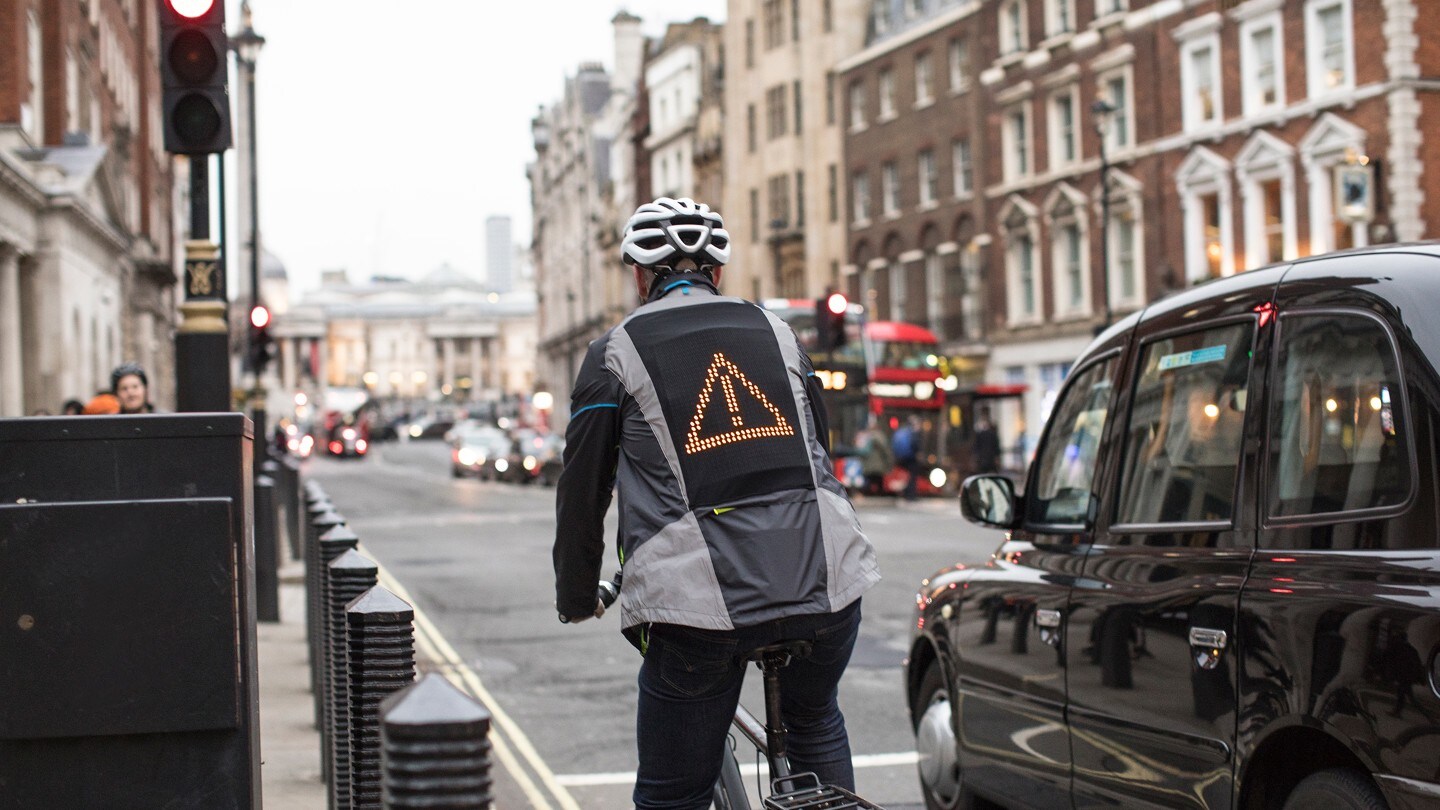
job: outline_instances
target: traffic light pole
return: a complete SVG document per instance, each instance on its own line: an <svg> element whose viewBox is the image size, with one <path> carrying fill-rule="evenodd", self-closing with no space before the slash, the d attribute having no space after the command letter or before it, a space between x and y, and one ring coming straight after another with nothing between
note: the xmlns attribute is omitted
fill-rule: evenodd
<svg viewBox="0 0 1440 810"><path fill-rule="evenodd" d="M230 396L229 333L226 312L226 289L224 267L217 245L209 239L209 155L190 156L190 224L191 240L187 241L184 274L184 301L181 305L181 320L175 340L177 379L177 410L181 412L222 412L231 410Z"/></svg>

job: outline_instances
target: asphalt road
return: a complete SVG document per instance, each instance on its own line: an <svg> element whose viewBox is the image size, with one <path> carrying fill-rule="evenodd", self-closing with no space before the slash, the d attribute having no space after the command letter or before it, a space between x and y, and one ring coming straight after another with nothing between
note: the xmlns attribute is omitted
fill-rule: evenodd
<svg viewBox="0 0 1440 810"><path fill-rule="evenodd" d="M555 621L550 550L555 533L553 489L451 478L448 447L439 441L380 444L369 458L355 460L314 459L305 473L319 480L361 540L362 550L377 561L418 609L417 642L427 668L441 668L485 701L494 715L492 764L497 807L628 808L636 759L634 733L636 652L622 637L613 616L570 627ZM921 807L901 671L918 582L944 565L985 559L999 541L999 534L964 523L953 500L898 504L888 498L860 502L860 521L876 547L884 580L864 597L861 636L840 693L857 765L858 793L891 809ZM763 714L759 673L749 676L742 703ZM606 531L613 554L614 509ZM742 749L741 764L755 760L754 751Z"/></svg>

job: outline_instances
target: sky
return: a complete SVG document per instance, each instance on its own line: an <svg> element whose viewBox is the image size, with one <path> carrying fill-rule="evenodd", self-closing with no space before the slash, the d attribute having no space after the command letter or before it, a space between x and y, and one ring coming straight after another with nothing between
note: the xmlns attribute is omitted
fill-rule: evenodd
<svg viewBox="0 0 1440 810"><path fill-rule="evenodd" d="M529 244L530 216L526 164L534 157L529 124L539 107L560 99L565 81L585 61L613 66L612 18L621 8L641 17L646 34L661 34L665 24L705 16L718 23L725 18L725 0L529 0L512 4L483 0L433 0L417 3L376 0L251 0L254 29L267 40L257 62L258 188L262 244L286 264L293 299L318 286L322 270L345 268L353 282L378 274L418 278L444 263L483 280L486 217L510 215L517 243ZM242 184L230 169L231 234L246 231L235 219L234 191ZM231 33L240 30L239 0L225 0Z"/></svg>

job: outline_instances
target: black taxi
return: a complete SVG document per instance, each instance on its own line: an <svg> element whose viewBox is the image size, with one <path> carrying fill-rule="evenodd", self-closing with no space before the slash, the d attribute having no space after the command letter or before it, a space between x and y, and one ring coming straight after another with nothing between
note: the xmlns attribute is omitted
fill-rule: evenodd
<svg viewBox="0 0 1440 810"><path fill-rule="evenodd" d="M1052 410L1021 493L1003 476L973 476L962 485L961 510L973 522L1007 530L997 551L983 565L946 567L921 583L905 674L927 807L964 808L981 799L1011 807L1440 808L1440 324L1440 243L1390 246L1329 254L1215 280L1160 300L1103 332L1076 362Z"/></svg>

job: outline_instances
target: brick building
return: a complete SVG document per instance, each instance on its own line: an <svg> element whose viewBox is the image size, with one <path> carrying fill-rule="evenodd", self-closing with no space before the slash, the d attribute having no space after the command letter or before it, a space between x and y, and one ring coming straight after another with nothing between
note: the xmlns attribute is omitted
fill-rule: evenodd
<svg viewBox="0 0 1440 810"><path fill-rule="evenodd" d="M999 419L1006 443L1030 445L1071 362L1102 324L1188 284L1334 248L1435 236L1440 217L1440 158L1421 151L1422 133L1440 123L1440 42L1422 40L1422 32L1440 30L1440 5L1416 0L1016 0L955 2L882 0L872 7L871 40L864 52L842 63L851 126L845 145L852 203L848 241L855 290L881 312L936 326L950 349L966 353L973 335L983 336L985 380L1028 384L1026 400ZM955 155L942 142L969 133L974 204L963 206ZM966 92L945 98L945 49L965 41ZM974 327L957 311L966 294L975 294L962 261L973 246L983 322ZM1101 194L1103 132L1109 192ZM962 211L974 224L974 237L959 231ZM932 104L916 101L928 74ZM927 51L934 64L916 71Z"/></svg>
<svg viewBox="0 0 1440 810"><path fill-rule="evenodd" d="M173 401L173 335L176 269L175 180L160 132L157 7L141 0L0 0L0 416L58 410L65 397L88 399L97 389L109 387L109 370L124 359L138 359L149 371L152 399L164 407Z"/></svg>

